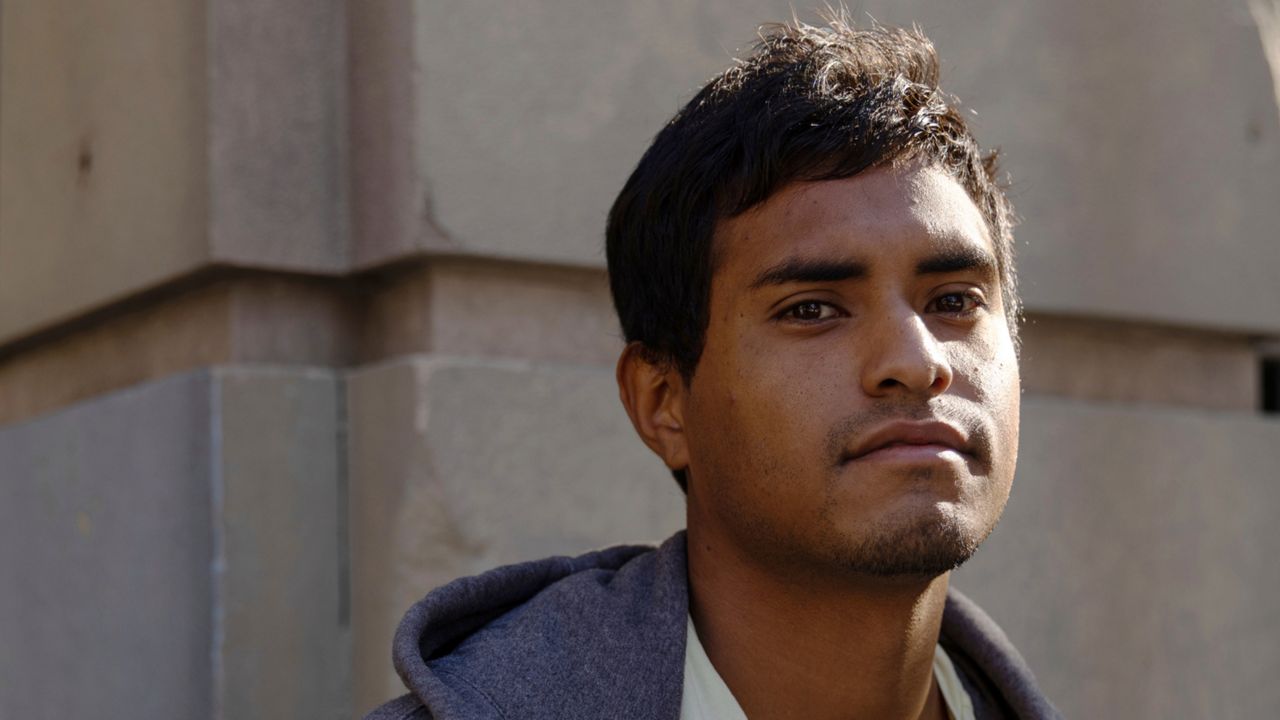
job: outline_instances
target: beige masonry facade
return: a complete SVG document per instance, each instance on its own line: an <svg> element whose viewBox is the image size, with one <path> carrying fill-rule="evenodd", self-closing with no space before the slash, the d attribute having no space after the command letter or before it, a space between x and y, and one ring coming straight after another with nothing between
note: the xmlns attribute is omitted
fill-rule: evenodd
<svg viewBox="0 0 1280 720"><path fill-rule="evenodd" d="M776 0L606 3L247 2L93 4L0 0L0 718L118 714L151 718L353 717L400 691L389 661L390 636L402 610L438 583L502 563L624 542L655 542L683 525L683 500L669 475L635 438L617 399L611 369L622 344L603 273L602 226L610 202L656 130L701 83L752 41L756 23L790 17L792 4ZM858 9L888 24L918 23L941 48L945 84L974 109L980 139L1001 146L1021 220L1017 235L1027 319L1023 329L1024 438L1014 495L1000 529L954 580L1000 620L1068 717L1268 717L1280 711L1280 538L1270 514L1280 503L1280 419L1264 411L1263 362L1280 354L1280 100L1267 58L1269 5L1253 2L949 2L865 2Z"/></svg>

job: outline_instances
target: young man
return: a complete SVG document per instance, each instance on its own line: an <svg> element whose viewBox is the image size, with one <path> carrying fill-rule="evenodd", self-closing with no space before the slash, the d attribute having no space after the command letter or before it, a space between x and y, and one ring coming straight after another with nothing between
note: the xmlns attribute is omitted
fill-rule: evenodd
<svg viewBox="0 0 1280 720"><path fill-rule="evenodd" d="M995 168L937 86L937 62L931 44L918 33L883 29L855 30L838 20L821 29L799 24L767 27L754 54L710 82L658 135L611 209L607 234L611 287L628 344L616 368L621 398L641 439L665 462L687 494L687 529L656 549L627 547L503 568L439 588L410 610L396 635L395 664L411 693L374 712L372 718L809 718L1056 718L1021 658L990 619L947 585L950 571L965 561L995 526L1008 495L1016 461L1019 399L1015 291L1008 203L995 181Z"/></svg>

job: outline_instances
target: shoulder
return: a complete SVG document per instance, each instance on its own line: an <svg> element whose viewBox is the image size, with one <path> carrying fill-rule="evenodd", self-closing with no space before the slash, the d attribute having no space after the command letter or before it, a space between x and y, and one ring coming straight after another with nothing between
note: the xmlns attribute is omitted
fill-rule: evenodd
<svg viewBox="0 0 1280 720"><path fill-rule="evenodd" d="M663 554L648 551L634 556L620 568L586 568L557 580L526 601L490 622L447 653L427 662L435 674L486 698L497 708L519 708L522 717L535 717L526 713L531 704L557 708L559 717L580 717L577 707L616 707L651 702L677 681L682 669L687 590L663 565Z"/></svg>
<svg viewBox="0 0 1280 720"><path fill-rule="evenodd" d="M412 694L378 709L377 720L435 717L587 718L605 707L620 708L631 718L660 717L671 704L678 710L687 610L687 592L683 534L678 534L656 550L650 547L621 547L573 558L556 558L504 568L457 581L430 594L408 613L396 635L396 668ZM414 697L431 710L431 715L413 705Z"/></svg>

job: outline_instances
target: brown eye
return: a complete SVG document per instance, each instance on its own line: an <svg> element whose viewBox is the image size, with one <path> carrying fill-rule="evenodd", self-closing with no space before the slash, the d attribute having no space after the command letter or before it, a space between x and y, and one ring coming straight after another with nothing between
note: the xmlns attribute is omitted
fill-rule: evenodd
<svg viewBox="0 0 1280 720"><path fill-rule="evenodd" d="M798 323L817 323L837 317L839 313L837 308L826 302L814 301L804 301L788 307L777 316L780 320Z"/></svg>
<svg viewBox="0 0 1280 720"><path fill-rule="evenodd" d="M983 304L980 298L972 294L956 292L940 296L930 303L930 309L936 312L957 315L965 315L975 310Z"/></svg>
<svg viewBox="0 0 1280 720"><path fill-rule="evenodd" d="M793 308L791 313L794 318L801 320L816 320L822 318L823 308L821 303L813 302L806 302L798 305Z"/></svg>

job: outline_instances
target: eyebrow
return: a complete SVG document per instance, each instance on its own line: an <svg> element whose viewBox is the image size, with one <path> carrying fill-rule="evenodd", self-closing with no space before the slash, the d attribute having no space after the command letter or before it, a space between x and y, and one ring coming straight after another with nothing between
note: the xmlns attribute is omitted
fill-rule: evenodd
<svg viewBox="0 0 1280 720"><path fill-rule="evenodd" d="M917 275L940 274L976 270L990 277L995 277L998 266L995 257L985 250L966 244L957 244L949 246L917 263L916 270Z"/></svg>
<svg viewBox="0 0 1280 720"><path fill-rule="evenodd" d="M868 265L856 260L836 260L789 258L762 271L749 286L752 291L767 286L801 283L835 282L860 279L869 276ZM982 249L965 244L956 244L945 248L917 263L915 272L919 275L942 274L976 270L989 277L997 275L997 262L993 255Z"/></svg>
<svg viewBox="0 0 1280 720"><path fill-rule="evenodd" d="M789 258L761 272L751 284L750 289L755 290L766 286L792 283L815 282L833 282L863 278L868 275L867 266L861 262L850 260L822 260L795 258Z"/></svg>

